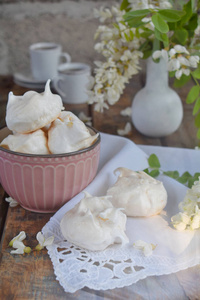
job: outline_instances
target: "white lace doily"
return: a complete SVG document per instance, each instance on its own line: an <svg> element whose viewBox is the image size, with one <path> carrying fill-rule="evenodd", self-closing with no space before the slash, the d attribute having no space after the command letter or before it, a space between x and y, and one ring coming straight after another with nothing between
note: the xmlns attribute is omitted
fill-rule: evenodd
<svg viewBox="0 0 200 300"><path fill-rule="evenodd" d="M54 245L48 246L48 251L54 267L56 278L63 287L66 292L73 292L84 287L88 287L95 290L103 290L124 287L132 284L148 276L168 274L176 272L198 264L200 260L200 256L195 255L186 259L185 255L176 257L153 255L146 258L141 251L134 248L132 242L126 246L122 247L118 245L109 246L106 250L98 252L94 252L82 249L64 240L60 230L59 222L51 219L50 223L43 228L43 233L46 235L55 235Z"/></svg>
<svg viewBox="0 0 200 300"><path fill-rule="evenodd" d="M179 232L169 226L171 216L178 212L178 203L183 200L187 188L167 176L161 178L168 193L168 202L165 210L165 214L148 218L128 218L127 223L126 233L129 238L130 243L123 247L119 245L114 245L109 247L105 250L99 252L87 251L69 243L64 239L60 230L60 221L63 215L77 203L83 197L82 193L78 195L59 210L42 229L43 233L46 237L54 235L55 239L52 245L47 247L49 255L52 261L56 278L63 287L65 291L72 293L81 288L86 287L97 290L103 290L123 287L133 284L139 280L151 275L160 275L173 273L194 266L200 262L200 231ZM146 154L133 144L129 142L121 148L119 137L117 140L118 150L112 158L108 160L106 155L102 152L103 158L100 164L100 170L94 181L90 184L86 190L92 194L101 195L105 195L105 190L108 184L112 184L116 179L113 175L113 170L117 167L121 166L128 167L134 170L145 168L146 158ZM138 239L158 245L151 256L145 257L141 251L134 248L133 243ZM102 137L103 146L108 144L107 136L110 142L114 144L116 137L112 140L110 136L104 135ZM140 158L135 161L135 157Z"/></svg>

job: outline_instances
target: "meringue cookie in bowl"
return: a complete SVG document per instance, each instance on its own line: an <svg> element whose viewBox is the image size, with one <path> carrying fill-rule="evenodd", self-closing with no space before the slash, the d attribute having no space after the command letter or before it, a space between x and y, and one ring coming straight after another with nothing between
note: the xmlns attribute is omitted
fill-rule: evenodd
<svg viewBox="0 0 200 300"><path fill-rule="evenodd" d="M8 135L0 144L1 147L14 151L22 153L35 154L50 154L50 153L47 146L47 138L44 132L44 131L40 129L36 131L31 133L23 134L17 133Z"/></svg>
<svg viewBox="0 0 200 300"><path fill-rule="evenodd" d="M96 141L99 134L91 135L88 129L82 121L75 115L71 112L67 111L63 111L59 116L52 124L48 132L48 145L49 149L52 154L68 153L80 150L88 147L92 145Z"/></svg>
<svg viewBox="0 0 200 300"><path fill-rule="evenodd" d="M65 239L79 247L94 251L101 251L105 249L110 245L117 243L125 244L129 242L128 238L125 233L126 223L127 218L125 214L118 208L113 207L112 203L108 200L111 198L107 196L101 197L92 197L89 193L85 192L85 197L73 208L65 214L61 221L60 225L61 231Z"/></svg>
<svg viewBox="0 0 200 300"><path fill-rule="evenodd" d="M18 145L18 141L10 140L19 135L22 142L22 136L31 136L35 135L36 142L39 135L39 142L42 135L46 136L42 129L30 134L21 134L15 133L12 137L12 132L6 127L0 129L0 178L1 184L6 193L20 204L24 208L33 212L48 213L56 212L59 208L87 187L95 177L98 169L100 154L100 145L101 139L100 134L94 144L85 149L71 153L55 154L40 154L22 153L25 147ZM18 151L9 150L6 144L6 139L9 135L9 147L13 142ZM31 144L28 139L27 153L33 151L33 138ZM93 128L88 127L92 136L98 132Z"/></svg>
<svg viewBox="0 0 200 300"><path fill-rule="evenodd" d="M61 206L70 200L88 186L97 174L100 156L100 146L101 138L99 132L90 126L83 129L82 121L80 121L78 126L81 130L80 136L85 140L80 142L83 147L81 150L66 153L52 154L48 147L48 132L53 125L52 122L60 116L63 106L60 96L51 93L49 79L46 84L44 93L40 94L31 90L22 96L15 96L11 93L8 100L6 119L7 127L0 129L0 181L6 193L26 209L36 212L48 213L57 211ZM69 140L63 139L61 140L67 144L71 144L71 135ZM74 125L71 120L67 126ZM72 142L76 141L72 135ZM76 135L76 130L72 132ZM56 148L61 145L55 145Z"/></svg>
<svg viewBox="0 0 200 300"><path fill-rule="evenodd" d="M44 93L38 93L34 91L30 91L26 92L23 96L16 96L10 91L8 101L6 113L6 123L8 128L13 131L20 133L28 133L36 130L41 128L55 120L59 115L63 109L63 105L62 100L60 96L52 93L50 89L50 80L48 80L46 84Z"/></svg>
<svg viewBox="0 0 200 300"><path fill-rule="evenodd" d="M147 217L155 215L160 213L167 204L167 193L164 187L162 182L150 176L144 172L135 172L131 170L124 168L119 168L114 171L114 173L120 173L116 183L108 189L107 194L108 196L112 196L111 200L112 204L116 207L120 207L124 208L126 215L132 217Z"/></svg>

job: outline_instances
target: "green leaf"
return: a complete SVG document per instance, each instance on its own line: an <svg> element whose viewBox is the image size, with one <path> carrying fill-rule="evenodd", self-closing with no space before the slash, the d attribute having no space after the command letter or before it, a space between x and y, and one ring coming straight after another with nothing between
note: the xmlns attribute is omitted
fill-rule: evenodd
<svg viewBox="0 0 200 300"><path fill-rule="evenodd" d="M194 175L195 180L198 180L200 176L200 172L196 172Z"/></svg>
<svg viewBox="0 0 200 300"><path fill-rule="evenodd" d="M142 171L145 172L147 174L149 174L149 169L147 168Z"/></svg>
<svg viewBox="0 0 200 300"><path fill-rule="evenodd" d="M193 13L192 7L192 3L191 0L189 1L183 6L183 10L185 13L185 14L181 19L181 24L184 24L188 22L191 17Z"/></svg>
<svg viewBox="0 0 200 300"><path fill-rule="evenodd" d="M158 13L154 14L152 17L152 21L156 29L162 33L167 33L169 30L168 24L166 23Z"/></svg>
<svg viewBox="0 0 200 300"><path fill-rule="evenodd" d="M183 29L179 29L174 31L173 40L175 42L182 45L186 45L185 44L188 38L188 31L186 29L182 28Z"/></svg>
<svg viewBox="0 0 200 300"><path fill-rule="evenodd" d="M159 10L159 16L160 14L162 18L169 22L176 22L180 20L183 15L185 15L185 12L176 10L168 9L162 9L164 10Z"/></svg>
<svg viewBox="0 0 200 300"><path fill-rule="evenodd" d="M142 17L142 18L146 16L146 15L150 13L150 10L148 9L145 9L141 10L137 10L126 13L123 17L125 20L125 22L127 18Z"/></svg>
<svg viewBox="0 0 200 300"><path fill-rule="evenodd" d="M200 127L197 132L197 138L200 139Z"/></svg>
<svg viewBox="0 0 200 300"><path fill-rule="evenodd" d="M200 92L200 86L195 85L195 86L192 87L189 92L186 99L186 103L189 104L193 103L197 98Z"/></svg>
<svg viewBox="0 0 200 300"><path fill-rule="evenodd" d="M199 180L200 173L198 172L194 174L194 176L188 179L188 187L191 188L194 183L194 182Z"/></svg>
<svg viewBox="0 0 200 300"><path fill-rule="evenodd" d="M175 88L179 88L186 84L189 80L190 82L191 76L192 75L187 76L184 74L183 74L180 79L175 78L174 82L174 86Z"/></svg>
<svg viewBox="0 0 200 300"><path fill-rule="evenodd" d="M123 0L120 7L120 10L127 10L127 9L129 5L129 4L128 0Z"/></svg>
<svg viewBox="0 0 200 300"><path fill-rule="evenodd" d="M196 69L196 70L192 72L193 77L197 79L200 79L200 68L198 69Z"/></svg>
<svg viewBox="0 0 200 300"><path fill-rule="evenodd" d="M187 24L183 27L187 28L185 29L189 31L191 37L192 36L194 35L194 30L197 28L198 24L198 17L197 12L196 14L192 14L192 15L189 20Z"/></svg>
<svg viewBox="0 0 200 300"><path fill-rule="evenodd" d="M156 169L152 170L149 174L150 176L155 178L155 177L159 176L160 173L158 169Z"/></svg>
<svg viewBox="0 0 200 300"><path fill-rule="evenodd" d="M158 158L155 154L151 154L148 159L149 166L152 168L160 168L160 166L161 166Z"/></svg>
<svg viewBox="0 0 200 300"><path fill-rule="evenodd" d="M151 45L149 41L147 40L140 46L139 50L143 52L147 50L151 50Z"/></svg>
<svg viewBox="0 0 200 300"><path fill-rule="evenodd" d="M199 128L200 128L200 114L199 112L195 118L195 121L194 122L196 127ZM198 133L197 131L197 135L198 137ZM199 130L198 129L198 131L199 131ZM200 132L199 133L200 135Z"/></svg>
<svg viewBox="0 0 200 300"><path fill-rule="evenodd" d="M129 30L130 41L132 41L134 37L134 34L132 30Z"/></svg>
<svg viewBox="0 0 200 300"><path fill-rule="evenodd" d="M194 106L193 111L193 115L194 115L199 111L200 107L200 97L198 98L197 99Z"/></svg>
<svg viewBox="0 0 200 300"><path fill-rule="evenodd" d="M131 41L130 40L128 35L124 32L124 35L127 42Z"/></svg>
<svg viewBox="0 0 200 300"><path fill-rule="evenodd" d="M179 177L179 172L177 171L166 171L164 172L163 173L163 174L168 176L174 179L178 179Z"/></svg>
<svg viewBox="0 0 200 300"><path fill-rule="evenodd" d="M145 59L149 58L152 54L152 50L145 50L143 53L143 57L141 58Z"/></svg>
<svg viewBox="0 0 200 300"><path fill-rule="evenodd" d="M188 181L190 177L191 179L192 175L188 172L186 172L182 174L183 175L178 178L177 177L177 181L183 184L186 184Z"/></svg>
<svg viewBox="0 0 200 300"><path fill-rule="evenodd" d="M125 20L128 24L131 28L132 27L136 28L142 25L143 25L145 24L141 21L142 19L142 17L137 17L133 18L130 18L126 20Z"/></svg>
<svg viewBox="0 0 200 300"><path fill-rule="evenodd" d="M157 40L159 40L164 43L164 46L167 47L169 42L169 40L167 34L163 33L162 33L155 28L155 36Z"/></svg>

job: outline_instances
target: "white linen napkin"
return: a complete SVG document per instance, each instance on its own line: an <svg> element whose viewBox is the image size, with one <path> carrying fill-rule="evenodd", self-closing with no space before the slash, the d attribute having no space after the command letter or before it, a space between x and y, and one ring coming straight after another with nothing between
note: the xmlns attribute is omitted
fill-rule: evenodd
<svg viewBox="0 0 200 300"><path fill-rule="evenodd" d="M160 180L163 182L168 194L168 202L164 213L160 215L148 218L128 218L126 233L131 243L122 247L118 245L114 245L101 252L93 252L78 248L65 241L60 231L60 221L64 214L83 198L83 193L80 193L62 207L49 221L42 230L45 236L49 236L53 234L55 238L53 245L47 247L51 259L54 267L55 275L66 292L73 292L86 286L93 289L111 289L131 285L139 280L151 275L157 275L168 274L191 267L199 263L200 259L200 251L198 247L200 240L200 236L199 231L191 231L179 232L172 228L170 224L171 217L178 212L178 203L184 199L187 188L181 184L170 178L165 176L160 176ZM148 155L132 142L128 139L107 134L101 133L101 151L99 168L98 173L93 181L85 190L91 194L96 196L105 195L107 190L117 179L113 172L117 167L125 167L134 170L142 170L148 166L147 160ZM140 147L148 153L156 153L160 160L161 166L168 167L164 170L172 170L179 169L179 162L181 172L186 170L193 172L196 164L193 161L193 155L200 158L200 153L195 150L182 151L181 149L166 149L145 146ZM133 243L138 239L158 245L151 256L146 258L143 253L133 247ZM185 162L185 157L193 168L184 169L181 162ZM169 150L170 154L165 156L173 163L170 165L165 158L163 151L168 153ZM176 165L174 162L174 158L176 153L180 151Z"/></svg>

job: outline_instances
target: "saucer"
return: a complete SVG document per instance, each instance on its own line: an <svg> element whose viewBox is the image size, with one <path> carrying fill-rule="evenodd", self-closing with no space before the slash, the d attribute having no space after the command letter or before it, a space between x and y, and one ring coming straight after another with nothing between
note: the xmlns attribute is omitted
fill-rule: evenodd
<svg viewBox="0 0 200 300"><path fill-rule="evenodd" d="M14 74L14 82L19 85L24 87L31 88L35 88L35 89L39 88L44 88L46 83L46 81L42 81L40 80L34 79L29 71L25 71L23 72L19 72Z"/></svg>

